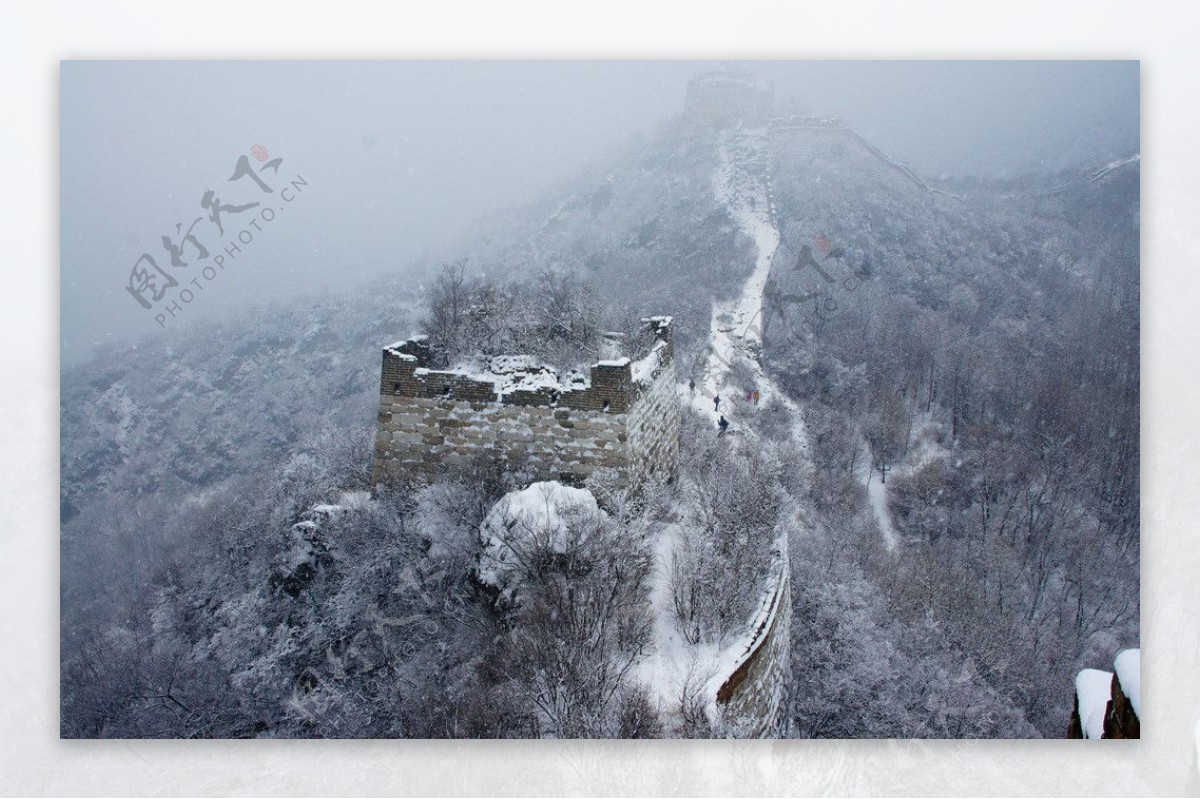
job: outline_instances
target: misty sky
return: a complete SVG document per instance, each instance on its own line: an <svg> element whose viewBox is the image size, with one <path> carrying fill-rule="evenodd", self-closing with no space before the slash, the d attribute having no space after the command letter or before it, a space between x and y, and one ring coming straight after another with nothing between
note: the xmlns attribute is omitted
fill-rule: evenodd
<svg viewBox="0 0 1200 799"><path fill-rule="evenodd" d="M61 72L61 324L63 366L85 357L94 343L117 341L160 330L151 311L142 309L125 289L131 268L144 251L169 269L160 239L204 214L200 198L211 188L224 205L259 201L280 210L183 311L178 322L323 289L338 290L384 270L397 270L419 258L444 256L480 215L533 198L548 186L680 110L688 77L726 64L689 62L63 62ZM757 62L738 65L775 82L777 101L816 115L835 116L922 176L1044 173L1130 154L1139 150L1139 75L1137 62L1013 62ZM287 203L261 193L249 178L229 184L237 159L257 143L283 163L260 176L277 190L299 175L308 184ZM226 213L226 243L245 226ZM181 255L199 269L190 246ZM217 238L200 238L215 253ZM195 232L212 229L206 217Z"/></svg>

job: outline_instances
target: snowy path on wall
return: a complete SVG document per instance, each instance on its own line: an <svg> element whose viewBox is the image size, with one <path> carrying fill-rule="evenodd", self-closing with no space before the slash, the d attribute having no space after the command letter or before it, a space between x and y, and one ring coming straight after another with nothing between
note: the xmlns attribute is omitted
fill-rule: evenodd
<svg viewBox="0 0 1200 799"><path fill-rule="evenodd" d="M682 389L692 408L716 423L722 413L730 423L730 429L739 433L749 432L737 424L738 415L753 404L745 399L745 390L757 388L760 393L760 406L775 398L785 406L793 418L793 436L798 447L807 450L807 438L800 409L765 373L759 359L762 341L763 297L773 259L780 242L771 193L765 130L752 130L727 133L721 143L719 166L714 176L714 192L740 228L756 245L755 267L737 300L714 303L710 334L709 352L702 377L694 393ZM894 551L899 540L888 511L886 484L871 480L869 468L859 479L866 488L885 546L889 552ZM754 378L754 386L735 386L727 384L730 367L739 361L748 367ZM720 410L715 410L715 396L721 396Z"/></svg>
<svg viewBox="0 0 1200 799"><path fill-rule="evenodd" d="M807 439L799 407L766 375L759 359L762 345L763 298L772 262L780 240L773 214L765 134L761 129L728 133L721 142L719 166L712 181L715 195L726 207L741 231L754 242L756 250L754 269L735 300L714 303L710 328L710 342L703 372L695 393L682 389L692 408L716 423L723 413L734 430L738 430L737 417L754 404L745 397L745 391L757 389L760 394L759 406L775 399L788 409L794 420L793 433L796 445L807 449ZM727 383L731 366L740 362L753 374L753 386L731 385ZM719 411L713 401L718 395L721 399Z"/></svg>
<svg viewBox="0 0 1200 799"><path fill-rule="evenodd" d="M717 199L724 204L739 228L755 244L755 266L735 301L714 303L710 332L709 354L698 392L706 396L692 398L693 407L712 414L711 399L719 394L722 398L717 418L723 413L742 441L749 441L753 435L749 425L738 425L738 418L775 400L784 406L792 421L791 429L794 446L807 451L807 435L800 407L766 374L761 361L764 294L780 236L775 219L765 130L733 131L723 138L713 188ZM707 688L713 695L727 676L743 662L749 652L744 641L735 641L716 654L711 663L715 669ZM755 629L764 624L772 611L774 590L766 592L749 629ZM750 387L728 384L729 371L736 362L748 369L754 382ZM784 559L778 566L786 570L787 535L784 531L779 546ZM758 405L746 400L745 391L758 389L760 396Z"/></svg>
<svg viewBox="0 0 1200 799"><path fill-rule="evenodd" d="M756 389L760 392L759 408L775 399L791 414L793 438L797 447L807 450L807 434L799 407L766 375L761 362L763 296L780 237L774 221L763 131L736 131L722 139L719 165L713 180L714 193L740 228L755 244L755 264L737 299L714 303L706 362L694 392L681 383L679 396L686 405L712 421L715 436L717 419L724 414L743 443L753 435L749 426L740 426L737 421L757 409L745 396L745 391ZM687 644L676 628L669 576L671 558L678 530L672 525L656 544L654 555L656 566L650 598L654 616L654 652L639 665L639 677L655 692L662 707L675 709L688 687L703 686L709 697L746 656L745 641L727 642L725 646ZM753 375L753 386L727 384L730 368L740 362ZM761 614L770 610L770 596L764 596L763 607L750 622L751 630L762 624ZM713 406L716 395L721 397L720 411Z"/></svg>

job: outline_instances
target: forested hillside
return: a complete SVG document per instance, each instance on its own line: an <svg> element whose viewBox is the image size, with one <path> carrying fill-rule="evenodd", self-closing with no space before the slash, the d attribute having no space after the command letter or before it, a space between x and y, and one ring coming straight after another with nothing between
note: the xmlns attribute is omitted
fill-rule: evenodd
<svg viewBox="0 0 1200 799"><path fill-rule="evenodd" d="M1057 735L1070 708L1074 671L1137 641L1139 605L1139 264L1138 167L1135 160L1094 178L1085 173L1000 187L960 184L924 195L892 191L821 164L780 171L773 178L783 237L768 292L766 363L807 412L816 471L810 494L823 532L819 546L845 546L859 554L840 590L860 577L881 595L869 606L891 625L920 625L936 631L937 647L960 653L965 674L977 675L1012 700L1044 735ZM892 552L868 554L863 537L874 539L881 512L899 543ZM797 631L821 648L829 645L808 627ZM875 502L875 515L863 514L867 493Z"/></svg>
<svg viewBox="0 0 1200 799"><path fill-rule="evenodd" d="M1061 736L1071 709L1072 674L1092 657L1138 643L1138 168L1135 161L1102 175L901 190L817 163L775 164L769 176L781 241L764 295L762 365L800 410L809 445L803 458L789 448L783 404L748 415L736 448L700 415L686 414L679 479L600 513L578 497L575 550L551 552L556 568L522 574L525 603L502 602L478 584L482 526L527 481L486 458L429 486L367 492L382 346L422 328L435 331L455 274L470 311L503 306L509 318L558 313L619 325L645 314L674 315L681 393L708 357L712 302L735 296L753 268L755 249L714 191L718 138L669 123L532 206L498 217L463 247L457 264L395 264L395 279L163 334L109 350L62 376L62 731L65 736L591 737L730 734L682 698L669 713L635 670L656 639L645 608L654 583L651 543L667 526L681 529L679 584L695 588L677 621L697 645L716 645L742 629L765 568L760 543L784 528L790 538L793 599L788 733L803 737ZM751 393L754 375L733 368L729 380ZM604 667L581 677L580 659ZM538 301L561 288L560 304Z"/></svg>

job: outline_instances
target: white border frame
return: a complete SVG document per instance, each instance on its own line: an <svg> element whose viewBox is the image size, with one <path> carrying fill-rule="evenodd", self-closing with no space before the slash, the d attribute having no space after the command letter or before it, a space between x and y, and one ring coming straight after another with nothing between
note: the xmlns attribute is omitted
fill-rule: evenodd
<svg viewBox="0 0 1200 799"><path fill-rule="evenodd" d="M1200 512L1200 494L1192 477L1200 450L1197 353L1200 349L1200 182L1196 26L1182 5L1139 6L1131 2L875 3L652 3L623 0L569 6L565 3L323 4L301 12L296 5L214 0L196 4L27 2L7 9L0 29L2 144L7 201L1 219L5 279L0 396L1 493L5 524L0 531L0 792L39 794L621 794L893 794L1122 795L1197 791L1195 722L1200 716L1200 554L1192 527ZM590 742L258 741L248 742L58 741L58 463L58 60L66 58L247 58L1129 58L1142 60L1143 176L1142 346L1143 672L1147 712L1141 741L1098 743L1055 741Z"/></svg>

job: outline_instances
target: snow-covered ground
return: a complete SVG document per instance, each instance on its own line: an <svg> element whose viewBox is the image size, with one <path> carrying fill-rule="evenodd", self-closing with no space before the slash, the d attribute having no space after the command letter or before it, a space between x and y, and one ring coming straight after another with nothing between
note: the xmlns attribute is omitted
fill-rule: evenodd
<svg viewBox="0 0 1200 799"><path fill-rule="evenodd" d="M659 537L653 552L655 571L651 579L650 601L652 617L654 621L654 645L651 653L638 664L637 673L640 681L652 691L668 718L674 718L678 712L685 693L706 686L716 672L720 654L719 646L711 644L689 644L677 628L670 582L670 568L680 529L675 525L667 525Z"/></svg>
<svg viewBox="0 0 1200 799"><path fill-rule="evenodd" d="M778 399L791 413L794 421L793 433L796 445L807 449L807 439L799 407L786 396L764 372L761 362L763 295L780 238L774 219L769 179L764 170L767 162L764 130L728 132L722 141L719 165L713 180L714 194L725 206L743 233L754 242L756 248L755 265L738 298L731 301L714 303L710 328L709 350L702 375L693 394L685 385L681 390L693 409L716 422L723 413L733 429L738 429L737 417L755 404L745 396L746 391L759 390L759 406ZM753 386L727 385L730 368L736 362L744 364L753 376ZM718 396L720 400L719 408L714 401Z"/></svg>
<svg viewBox="0 0 1200 799"><path fill-rule="evenodd" d="M887 486L868 464L865 468L858 470L859 479L866 487L870 506L876 518L885 547L890 552L894 552L899 539L892 522L891 516L887 504Z"/></svg>
<svg viewBox="0 0 1200 799"><path fill-rule="evenodd" d="M870 507L876 519L882 540L888 552L894 553L901 539L894 526L888 504L888 486L871 466L869 455L856 470L856 478L867 490ZM936 433L939 425L926 413L913 436L910 452L902 466L906 473L917 471L938 458L949 458L953 452L938 440ZM953 462L953 468L961 467L961 459ZM860 441L860 447L867 447L865 441Z"/></svg>

